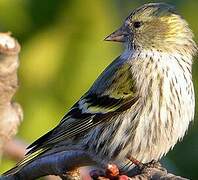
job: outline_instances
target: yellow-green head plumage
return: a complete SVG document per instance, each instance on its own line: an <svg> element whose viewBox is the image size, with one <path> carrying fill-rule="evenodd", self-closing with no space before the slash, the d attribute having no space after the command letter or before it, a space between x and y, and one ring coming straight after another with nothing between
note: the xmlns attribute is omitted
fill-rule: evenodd
<svg viewBox="0 0 198 180"><path fill-rule="evenodd" d="M170 52L174 51L179 48L184 51L195 54L196 50L196 45L192 39L193 38L193 34L188 26L187 22L175 11L174 7L164 3L149 3L151 4L146 4L137 9L134 10L131 14L126 20L130 27L132 34L131 40L133 41L134 45L140 48L145 49L156 49L159 51Z"/></svg>

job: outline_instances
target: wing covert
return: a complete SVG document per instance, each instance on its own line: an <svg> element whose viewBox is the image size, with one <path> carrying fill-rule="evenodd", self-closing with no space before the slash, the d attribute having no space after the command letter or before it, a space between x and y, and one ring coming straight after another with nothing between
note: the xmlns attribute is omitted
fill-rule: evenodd
<svg viewBox="0 0 198 180"><path fill-rule="evenodd" d="M137 97L134 84L130 65L125 63L123 64L118 61L114 61L99 77L90 89L70 110L63 118L57 127L56 127L45 135L40 138L27 148L33 148L28 152L31 153L41 148L48 148L52 146L56 143L60 142L84 132L96 126L102 122L107 121L111 119L115 116L130 108L137 100ZM121 64L115 64L119 62Z"/></svg>

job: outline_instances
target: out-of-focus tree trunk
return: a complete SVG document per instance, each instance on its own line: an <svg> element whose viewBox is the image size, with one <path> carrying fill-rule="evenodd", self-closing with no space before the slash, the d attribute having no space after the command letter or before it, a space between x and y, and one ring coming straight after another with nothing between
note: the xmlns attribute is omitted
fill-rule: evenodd
<svg viewBox="0 0 198 180"><path fill-rule="evenodd" d="M15 102L11 101L18 87L18 83L17 72L19 65L19 57L18 57L20 50L20 46L18 42L12 37L11 37L9 33L0 33L0 155L2 155L3 148L5 143L11 139L17 132L18 127L23 118L23 113L21 108L19 104Z"/></svg>
<svg viewBox="0 0 198 180"><path fill-rule="evenodd" d="M26 145L19 140L11 139L16 135L19 126L23 118L23 113L22 109L19 104L13 101L12 99L16 92L18 87L18 78L17 73L19 65L19 58L20 46L16 39L11 37L10 33L0 33L0 158L3 153L10 158L17 161L21 160L24 157ZM59 178L53 176L49 176L45 178L49 180L54 180Z"/></svg>

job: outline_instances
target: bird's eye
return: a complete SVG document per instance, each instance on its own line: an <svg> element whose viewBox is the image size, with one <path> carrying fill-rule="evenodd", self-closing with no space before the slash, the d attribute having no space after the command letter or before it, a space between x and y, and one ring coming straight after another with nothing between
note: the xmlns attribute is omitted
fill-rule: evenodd
<svg viewBox="0 0 198 180"><path fill-rule="evenodd" d="M136 29L137 28L141 27L142 23L139 21L137 21L133 23L133 25Z"/></svg>

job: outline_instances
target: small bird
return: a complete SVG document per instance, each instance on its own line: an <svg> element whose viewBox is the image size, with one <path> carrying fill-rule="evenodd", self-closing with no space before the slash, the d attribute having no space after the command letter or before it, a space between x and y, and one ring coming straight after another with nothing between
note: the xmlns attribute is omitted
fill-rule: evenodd
<svg viewBox="0 0 198 180"><path fill-rule="evenodd" d="M2 176L8 179L34 179L45 175L52 174L59 175L66 174L75 169L87 165L96 165L103 168L110 162L115 163L121 172L126 173L133 169L134 165L129 156L143 163L147 163L153 160L157 161L171 149L178 141L182 139L190 123L194 119L195 102L194 91L192 79L192 70L193 56L196 55L197 48L196 44L193 40L193 34L187 23L175 10L172 6L164 3L148 3L134 10L126 19L120 28L108 36L105 40L110 41L120 42L124 44L125 48L124 52L111 63L98 78L87 92L74 105L65 115L57 126L46 134L31 144L25 158L14 167Z"/></svg>

